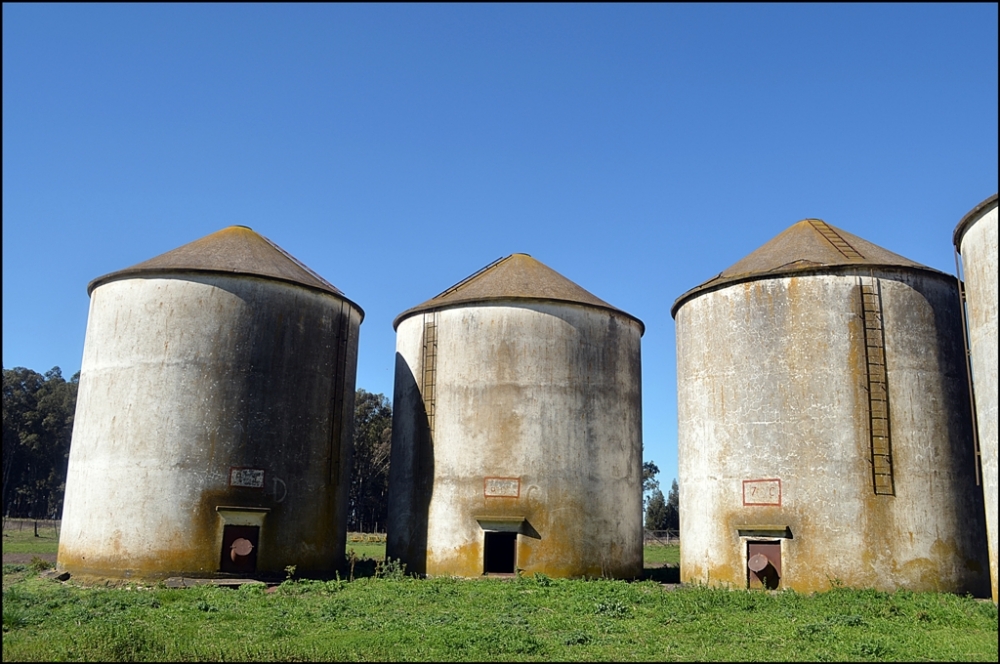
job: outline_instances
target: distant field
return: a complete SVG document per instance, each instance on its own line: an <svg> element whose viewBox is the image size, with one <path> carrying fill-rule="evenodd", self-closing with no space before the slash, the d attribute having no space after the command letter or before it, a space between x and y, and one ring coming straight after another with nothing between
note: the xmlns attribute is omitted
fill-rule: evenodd
<svg viewBox="0 0 1000 664"><path fill-rule="evenodd" d="M9 520L7 527L3 532L3 554L56 554L58 549L58 522L38 521L38 537L34 536L34 522L30 520ZM385 555L385 546L384 535L369 535L357 533L349 533L346 551L349 558L352 550L356 559L384 560ZM644 549L644 567L659 567L679 564L679 545L646 545Z"/></svg>
<svg viewBox="0 0 1000 664"><path fill-rule="evenodd" d="M679 545L646 545L644 549L644 567L660 567L666 565L674 565L679 564ZM372 542L368 543L348 541L347 548L348 556L353 549L355 556L360 559L365 557L381 561L385 556L385 544Z"/></svg>
<svg viewBox="0 0 1000 664"><path fill-rule="evenodd" d="M673 565L679 565L679 545L657 545L644 545L644 567L654 567L668 564Z"/></svg>
<svg viewBox="0 0 1000 664"><path fill-rule="evenodd" d="M58 522L46 521L38 521L38 537L35 537L35 524L33 520L9 519L4 521L2 554L56 554L58 547Z"/></svg>
<svg viewBox="0 0 1000 664"><path fill-rule="evenodd" d="M365 558L380 560L384 559L385 555L385 543L358 543L348 542L346 549L348 557L353 552L358 559Z"/></svg>

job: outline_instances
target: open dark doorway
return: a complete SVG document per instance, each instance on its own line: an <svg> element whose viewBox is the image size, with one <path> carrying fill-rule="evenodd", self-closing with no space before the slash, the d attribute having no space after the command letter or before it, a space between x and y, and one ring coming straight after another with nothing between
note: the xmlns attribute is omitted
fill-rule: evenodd
<svg viewBox="0 0 1000 664"><path fill-rule="evenodd" d="M486 531L485 535L484 552L484 574L514 574L516 565L516 554L517 532L494 532Z"/></svg>

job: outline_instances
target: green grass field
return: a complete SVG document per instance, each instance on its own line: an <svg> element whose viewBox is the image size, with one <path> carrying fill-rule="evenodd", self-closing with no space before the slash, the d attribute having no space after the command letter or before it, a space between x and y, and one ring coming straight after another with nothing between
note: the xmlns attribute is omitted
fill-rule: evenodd
<svg viewBox="0 0 1000 664"><path fill-rule="evenodd" d="M4 570L3 621L3 660L8 661L655 661L997 661L997 608L990 602L943 594L834 589L808 597L791 592L733 591L688 586L669 591L653 581L556 580L543 576L472 580L408 578L389 565L379 575L350 581L286 581L269 592L260 584L231 589L208 586L184 589L132 586L123 588L85 587L40 578L27 566L7 566Z"/></svg>
<svg viewBox="0 0 1000 664"><path fill-rule="evenodd" d="M807 661L997 661L997 608L992 602L945 594L836 589L812 595L660 585L665 571L676 574L677 546L646 546L646 581L561 580L539 575L499 579L414 579L396 565L384 563L384 541L354 536L346 546L358 565L353 580L288 580L270 589L259 583L234 589L209 586L181 589L144 585L84 587L72 579L64 584L39 575L43 560L30 565L3 565L3 661L19 661ZM43 553L54 541L23 530L4 538L4 552Z"/></svg>
<svg viewBox="0 0 1000 664"><path fill-rule="evenodd" d="M58 547L58 531L52 522L38 521L38 537L35 536L34 522L30 520L12 520L3 531L2 554L56 554Z"/></svg>
<svg viewBox="0 0 1000 664"><path fill-rule="evenodd" d="M3 553L46 554L56 554L58 547L58 532L51 522L39 522L39 536L35 538L33 525L31 521L26 520L18 524L22 527L5 530L3 534ZM349 535L346 549L349 556L352 550L357 559L367 558L381 561L385 555L385 546L384 537L366 536L353 533ZM679 563L679 546L647 545L644 549L644 562L647 567L652 567Z"/></svg>
<svg viewBox="0 0 1000 664"><path fill-rule="evenodd" d="M669 564L672 565L679 565L680 553L680 548L676 545L646 545L644 548L644 564L646 568Z"/></svg>

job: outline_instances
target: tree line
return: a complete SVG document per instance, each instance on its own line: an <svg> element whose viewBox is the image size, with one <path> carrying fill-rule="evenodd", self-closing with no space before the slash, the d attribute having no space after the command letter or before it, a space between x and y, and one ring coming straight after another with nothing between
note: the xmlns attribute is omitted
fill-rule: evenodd
<svg viewBox="0 0 1000 664"><path fill-rule="evenodd" d="M21 367L3 370L3 397L2 445L3 461L2 492L3 513L7 516L30 518L58 518L61 513L79 378L79 371L67 381L57 366L43 374Z"/></svg>
<svg viewBox="0 0 1000 664"><path fill-rule="evenodd" d="M61 514L80 372L65 380L58 366L42 374L23 367L3 370L3 456L2 509L5 516L18 518L57 519ZM386 396L357 389L355 401L355 424L353 466L348 495L348 530L354 532L384 532L388 506L387 501L392 415L392 406ZM643 491L645 496L645 520L647 530L677 529L677 484L675 479L667 499L663 496L656 478L659 470L653 462L644 462L643 467Z"/></svg>
<svg viewBox="0 0 1000 664"><path fill-rule="evenodd" d="M651 461L643 462L642 472L645 513L645 529L655 531L679 529L679 492L677 480L673 481L666 499L659 487L659 481L655 479L660 469Z"/></svg>

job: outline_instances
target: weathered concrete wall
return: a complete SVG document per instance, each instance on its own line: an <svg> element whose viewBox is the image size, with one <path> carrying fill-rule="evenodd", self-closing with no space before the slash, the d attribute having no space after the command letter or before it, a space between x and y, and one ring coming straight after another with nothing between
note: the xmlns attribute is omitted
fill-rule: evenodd
<svg viewBox="0 0 1000 664"><path fill-rule="evenodd" d="M971 354L983 478L982 479L987 521L993 601L998 601L998 430L997 426L998 386L997 376L998 358L997 314L998 308L998 260L997 207L995 198L991 208L986 211L966 229L962 237L960 251L962 258L966 292Z"/></svg>
<svg viewBox="0 0 1000 664"><path fill-rule="evenodd" d="M125 279L103 283L92 294L71 451L57 565L65 571L113 577L163 577L171 575L212 575L219 570L224 524L260 525L257 571L282 572L287 565L296 565L300 573L332 571L343 560L346 532L346 503L360 312L341 298L282 282L241 276L180 274L175 277Z"/></svg>
<svg viewBox="0 0 1000 664"><path fill-rule="evenodd" d="M836 578L848 586L983 593L988 589L982 508L976 495L967 388L955 283L944 275L886 268L880 277L895 495L875 495L869 425L869 385L858 277L844 273L764 279L735 284L688 300L677 312L681 581L747 587L747 542L765 539L781 543L781 587L804 592L829 589Z"/></svg>
<svg viewBox="0 0 1000 664"><path fill-rule="evenodd" d="M484 570L484 533L488 530L517 530L516 568L561 577L604 576L631 579L642 572L640 323L624 316L581 306L531 302L500 302L486 306L462 306L407 318L398 325L387 556L403 559L409 570L431 575L480 576ZM432 394L424 381L426 323L434 321L438 341ZM428 437L428 411L433 428Z"/></svg>

